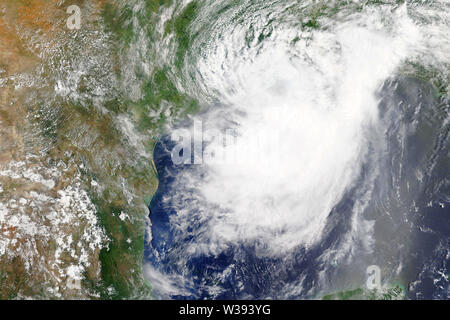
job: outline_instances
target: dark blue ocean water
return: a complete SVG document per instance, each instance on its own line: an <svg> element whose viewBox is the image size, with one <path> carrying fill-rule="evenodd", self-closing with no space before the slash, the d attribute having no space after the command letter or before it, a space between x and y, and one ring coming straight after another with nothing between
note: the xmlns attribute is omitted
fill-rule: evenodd
<svg viewBox="0 0 450 320"><path fill-rule="evenodd" d="M170 153L174 145L167 135L155 146L154 159L158 171L159 187L150 204L152 240L146 248L144 263L149 263L162 274L174 279L180 277L186 281L180 285L180 292L171 292L170 299L241 299L282 298L286 299L317 298L327 292L365 286L365 272L367 265L374 264L380 265L384 277L401 284L407 289L405 297L414 299L449 298L449 283L448 279L450 238L449 183L449 127L443 119L449 101L439 100L431 86L415 79L401 78L386 82L380 93L380 119L386 122L386 148L381 156L369 156L358 181L331 212L321 242L307 250L300 246L282 258L258 255L258 243L234 243L216 255L194 255L188 252L187 247L200 238L206 222L198 218L198 212L192 212L193 221L185 233L172 224L171 217L177 215L176 206L170 200L179 173L191 170L199 177L208 173L201 166L183 165L173 165ZM324 261L323 254L340 248L351 227L352 208L359 194L375 165L375 161L381 161L381 170L376 178L372 199L363 217L376 222L373 233L375 242L369 251L363 250L363 246L356 238L353 244L353 254L344 262ZM187 208L197 192L194 186L185 186L183 190ZM417 177L418 171L422 172L421 182ZM153 289L158 297L158 287Z"/></svg>
<svg viewBox="0 0 450 320"><path fill-rule="evenodd" d="M319 272L324 270L326 266L319 262L318 258L325 248L329 249L338 243L340 235L345 234L349 227L348 222L353 200L349 197L340 203L330 215L326 236L316 248L306 251L302 246L291 252L288 264L285 257L279 258L258 257L256 253L258 244L232 245L228 249L215 256L190 256L183 249L197 236L195 230L200 230L203 225L194 223L186 234L178 234L171 224L170 217L178 213L160 199L170 194L176 176L182 170L199 170L197 166L187 165L174 165L171 159L170 152L175 144L166 136L155 146L154 159L159 175L159 187L150 204L152 228L152 235L151 246L146 248L146 260L164 274L183 274L191 280L190 294L181 296L173 295L172 298L185 299L201 299L205 298L228 299L257 298L277 297L287 284L296 284L302 278L302 294L286 298L298 298L313 288L318 276ZM221 293L212 296L210 292L212 286L219 286ZM221 276L226 269L230 270L225 277ZM189 202L189 195L185 201ZM314 294L314 290L309 294Z"/></svg>

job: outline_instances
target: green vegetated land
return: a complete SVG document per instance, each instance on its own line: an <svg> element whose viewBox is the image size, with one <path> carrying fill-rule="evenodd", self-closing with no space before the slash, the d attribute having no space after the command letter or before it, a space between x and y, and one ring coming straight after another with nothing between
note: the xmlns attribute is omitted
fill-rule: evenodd
<svg viewBox="0 0 450 320"><path fill-rule="evenodd" d="M102 278L105 284L102 291L102 298L142 298L151 297L150 284L143 282L142 265L144 246L144 229L145 223L143 206L148 206L157 186L157 175L151 158L142 159L138 163L128 164L126 159L121 160L118 166L101 173L94 172L108 186L101 195L92 195L99 210L102 225L106 228L111 241L108 249L102 250L100 257L102 264ZM191 40L187 28L196 15L197 3L193 1L174 15L165 28L166 36L173 32L178 44L174 66L155 66L148 77L141 75L136 69L136 75L141 84L142 96L137 100L127 98L126 93L104 104L116 118L120 114L132 115L136 130L144 137L145 150L151 154L163 127L169 118L180 118L189 113L196 112L199 107L196 100L180 92L173 81L174 73L180 70ZM121 61L121 57L136 40L136 30L132 22L134 13L139 22L140 31L144 31L150 44L156 37L154 27L158 18L157 15L160 10L172 5L172 0L146 0L145 9L135 14L129 4L107 3L103 11L104 29L111 33L117 45L114 50L115 61ZM139 203L131 208L127 203L119 182L120 178L125 178ZM122 221L117 217L124 210L135 218L131 221ZM162 104L169 105L169 112L160 112L156 117L150 115L151 111L161 110ZM107 130L102 134L111 136L107 140L114 144L114 133ZM121 68L117 66L117 78L122 79Z"/></svg>
<svg viewBox="0 0 450 320"><path fill-rule="evenodd" d="M405 291L400 285L394 285L394 286L384 289L379 292L375 289L371 290L360 288L353 289L340 291L328 294L322 297L322 300L361 300L359 299L368 300L393 300L404 299Z"/></svg>
<svg viewBox="0 0 450 320"><path fill-rule="evenodd" d="M82 80L76 90L77 98L55 97L57 70L65 61L61 55L70 60L73 48L65 45L56 55L60 57L43 66L48 83L30 93L27 108L33 125L38 128L46 147L47 156L53 161L57 159L70 161L65 155L70 154L79 167L72 172L65 173L69 179L78 172L81 176L84 187L97 210L97 216L109 239L107 246L100 251L98 258L101 264L100 279L87 271L84 275L83 286L98 294L99 298L112 299L151 298L151 284L145 283L142 266L147 207L158 185L157 175L152 159L152 152L164 125L169 121L199 111L199 104L195 99L179 90L175 81L180 74L195 36L189 31L192 24L198 17L200 2L195 0L184 7L177 7L172 17L164 25L163 36L174 35L176 45L172 65L153 65L149 76L137 70L131 70L135 75L134 81L140 84L141 93L139 97L130 97L128 91L122 87L126 78L123 65L131 46L140 46L138 34L143 32L150 44L159 38L155 29L159 11L173 5L173 0L146 0L144 10L134 11L130 3L113 0L107 0L101 8L100 15L92 26L108 36L107 42L100 55L105 55L112 65L109 71L117 82L112 84L111 95L100 102L101 109L95 101L94 85L87 79ZM320 5L311 7L300 24L303 29L321 29L321 17L335 14L345 4L339 3L332 7ZM395 286L392 292L371 295L362 289L347 290L326 295L322 299L351 299L360 297L379 298L394 298L400 295ZM448 79L443 79L437 74L415 65L415 73L423 79L433 79L439 96L447 95ZM130 120L140 139L138 143L147 155L138 151L121 130L122 124L117 120L123 116ZM73 37L82 49L89 47L89 43L84 43L84 38ZM22 187L12 182L4 186L5 192ZM224 12L240 2L234 1L220 9ZM266 32L257 38L262 41L271 34L269 27ZM18 296L12 289L3 295L9 297ZM31 15L30 21L42 23L41 18ZM93 182L97 182L100 187L93 187ZM78 56L83 56L83 50L79 50ZM92 79L102 75L91 74ZM161 113L163 105L169 107ZM300 38L294 38L293 43L297 42ZM87 54L86 61L92 58ZM127 213L124 219L122 213Z"/></svg>

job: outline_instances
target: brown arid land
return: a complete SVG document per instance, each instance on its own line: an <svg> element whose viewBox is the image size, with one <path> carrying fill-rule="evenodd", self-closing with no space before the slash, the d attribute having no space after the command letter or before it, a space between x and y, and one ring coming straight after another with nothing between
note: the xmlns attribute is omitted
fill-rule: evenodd
<svg viewBox="0 0 450 320"><path fill-rule="evenodd" d="M103 106L115 103L116 72L119 67L113 42L99 22L108 1L12 0L0 0L0 299L45 298L51 299L72 298L118 298L148 295L149 289L142 277L142 259L144 230L147 211L144 198L156 190L156 179L151 157L147 152L133 158L129 155L137 153L135 144L129 143L131 139L121 133L122 126L115 115ZM83 9L83 30L68 30L66 8L74 3ZM89 74L98 74L96 67L103 72L97 79L91 79ZM124 115L121 121L131 123Z"/></svg>

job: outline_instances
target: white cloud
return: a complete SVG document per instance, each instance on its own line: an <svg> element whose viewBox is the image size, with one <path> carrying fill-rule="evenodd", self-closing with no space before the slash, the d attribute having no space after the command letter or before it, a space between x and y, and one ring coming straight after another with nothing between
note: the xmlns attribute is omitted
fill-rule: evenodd
<svg viewBox="0 0 450 320"><path fill-rule="evenodd" d="M356 180L364 163L373 128L377 125L378 115L376 93L382 83L394 73L404 59L415 53L413 44L421 39L419 29L412 24L404 9L392 16L395 32L378 23L386 11L380 10L353 17L352 21L340 24L331 31L316 31L312 41L299 41L292 55L291 34L282 29L275 31L260 52L253 56L248 52L232 56L228 52L238 52L244 42L245 32L229 33L198 66L207 87L222 93L229 107L222 109L212 109L204 122L204 127L224 130L231 122L236 124L231 128L238 132L236 162L231 165L212 163L206 165L206 179L202 169L183 172L177 178L174 198L167 198L175 205L179 204L177 216L172 218L173 224L185 229L192 219L192 215L209 221L209 227L192 245L191 252L217 252L234 243L257 240L267 246L270 254L282 253L299 245L310 246L320 238L330 212ZM207 146L206 151L221 146L222 141L216 139ZM192 196L187 189L192 187L196 188Z"/></svg>

